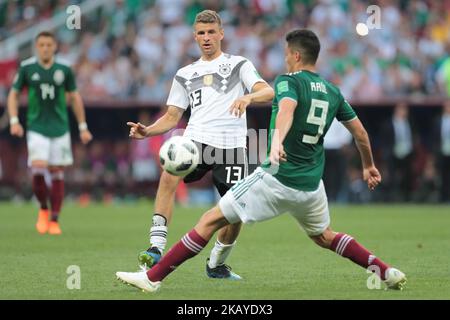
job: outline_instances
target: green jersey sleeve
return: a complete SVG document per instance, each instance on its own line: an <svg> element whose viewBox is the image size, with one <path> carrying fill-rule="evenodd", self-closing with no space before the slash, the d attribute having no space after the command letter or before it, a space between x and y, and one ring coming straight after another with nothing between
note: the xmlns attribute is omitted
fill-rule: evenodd
<svg viewBox="0 0 450 320"><path fill-rule="evenodd" d="M343 122L350 121L357 118L357 116L355 112L348 102L343 98L342 97L342 101L339 107L336 115L336 119L339 121Z"/></svg>
<svg viewBox="0 0 450 320"><path fill-rule="evenodd" d="M67 73L65 83L65 87L66 91L71 92L72 92L77 90L75 78L74 74L71 68L67 68Z"/></svg>
<svg viewBox="0 0 450 320"><path fill-rule="evenodd" d="M298 101L298 85L295 79L294 78L287 75L282 75L278 77L277 78L275 82L275 96L278 102L282 100L284 98L290 98L295 100Z"/></svg>
<svg viewBox="0 0 450 320"><path fill-rule="evenodd" d="M18 70L13 81L13 85L12 87L17 91L21 91L21 89L25 86L26 82L25 75L25 68L21 66Z"/></svg>

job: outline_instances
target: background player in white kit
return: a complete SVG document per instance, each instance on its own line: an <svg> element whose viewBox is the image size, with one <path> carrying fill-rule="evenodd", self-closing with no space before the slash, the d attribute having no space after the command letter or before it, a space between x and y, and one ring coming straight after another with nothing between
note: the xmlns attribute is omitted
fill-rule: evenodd
<svg viewBox="0 0 450 320"><path fill-rule="evenodd" d="M194 36L203 54L199 60L179 70L174 78L167 103L168 111L152 125L146 127L142 124L129 122L130 130L130 137L140 139L164 133L174 128L187 108L191 106L191 116L184 135L196 142L202 155L201 163L196 170L184 178L184 182L192 182L201 179L208 171L213 170L213 181L221 197L239 180L247 175L246 139L247 129L245 114L246 107L251 103L270 102L274 95L274 91L259 75L252 63L243 57L226 54L221 51L221 44L224 34L219 15L210 9L197 14L194 25ZM161 176L155 203L155 207L150 234L151 247L139 255L139 264L151 267L158 262L166 246L167 228L172 216L175 190L182 177L174 176L164 171ZM207 275L214 278L241 279L225 263L239 233L241 224L236 222L218 231L218 238L212 251L206 267ZM244 95L245 90L251 93Z"/></svg>
<svg viewBox="0 0 450 320"><path fill-rule="evenodd" d="M387 288L402 290L406 282L406 275L399 270L388 265L348 234L335 232L331 229L327 198L322 178L325 159L324 155L323 140L334 118L342 122L353 136L361 158L363 177L369 189L373 190L381 181L381 176L374 162L368 134L353 109L344 98L339 89L316 73L316 63L320 50L320 42L315 33L307 29L292 30L286 35L285 62L289 73L278 76L275 81L275 97L273 101L268 150L268 159L250 175L240 181L224 195L216 206L205 213L193 229L182 237L164 256L158 264L146 272L117 272L116 276L120 280L148 292L158 291L162 281L184 262L200 253L217 230L238 221L246 223L261 222L288 213L294 218L316 244L350 260L360 266L377 274L385 283ZM300 272L292 276L302 276Z"/></svg>

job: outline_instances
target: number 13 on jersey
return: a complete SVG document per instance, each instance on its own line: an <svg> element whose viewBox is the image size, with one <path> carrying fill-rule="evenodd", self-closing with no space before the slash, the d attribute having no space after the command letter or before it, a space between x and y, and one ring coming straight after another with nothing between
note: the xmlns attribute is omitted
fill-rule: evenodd
<svg viewBox="0 0 450 320"><path fill-rule="evenodd" d="M329 102L327 101L315 99L311 99L311 106L307 118L306 122L309 124L317 125L318 129L317 134L313 136L304 134L302 140L303 143L313 144L317 144L323 132L326 122L329 104ZM316 111L320 111L320 116L316 116Z"/></svg>
<svg viewBox="0 0 450 320"><path fill-rule="evenodd" d="M190 96L190 100L191 106L192 108L200 106L202 103L202 91L203 90L199 89L192 92L191 92Z"/></svg>

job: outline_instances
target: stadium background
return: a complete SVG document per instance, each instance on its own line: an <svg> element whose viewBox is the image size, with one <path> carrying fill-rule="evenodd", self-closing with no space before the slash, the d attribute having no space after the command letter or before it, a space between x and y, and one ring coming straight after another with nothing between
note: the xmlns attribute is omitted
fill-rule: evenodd
<svg viewBox="0 0 450 320"><path fill-rule="evenodd" d="M436 123L450 94L450 1L352 1L270 0L188 1L184 0L8 1L0 0L0 201L0 275L0 299L183 299L257 299L450 299L449 256L444 253L450 251L448 204L438 205L443 174L436 137ZM349 233L408 275L408 286L403 292L368 290L366 272L326 250L318 249L288 216L252 227L246 225L228 262L246 280L239 283L219 282L206 278L203 267L211 246L168 278L159 295L151 296L118 284L114 279L115 271L136 269L136 254L147 245L152 201L157 182L159 173L155 155L164 138L151 138L138 145L128 139L126 121L140 119L148 124L162 112L171 79L177 68L196 59L199 53L192 38L191 25L195 14L205 8L218 10L225 23L225 51L246 56L253 61L264 78L272 82L276 74L283 72L283 34L294 27L312 27L319 35L323 44L318 71L340 87L368 129L384 182L376 192L368 193L360 178L360 169L355 147L351 145L332 149L349 138L333 132L327 157L342 166L329 170L332 187L327 188L332 203L331 212L334 229ZM53 25L60 43L59 56L71 62L76 73L78 87L86 104L88 123L96 139L86 147L80 145L77 127L72 114L71 119L75 164L67 173L66 201L62 213L63 236L38 235L34 228L37 206L32 197L24 139L11 138L5 109L6 97L19 62L32 54L32 41L39 29ZM405 179L393 183L392 134L386 129L396 106L404 102L409 107L414 137L414 154L408 160L412 167ZM193 224L216 197L208 179L178 193L178 202L190 206L176 206L167 242L173 245ZM367 37L356 36L355 24L367 21L366 7L375 3L381 7L381 29L371 30ZM248 109L249 128L267 128L270 106ZM81 30L69 30L65 27L66 9L71 3L82 7ZM73 265L81 270L81 286L78 291L70 287L70 269ZM20 117L23 124L26 109L21 107ZM409 200L414 204L392 204ZM24 94L21 106L27 106Z"/></svg>
<svg viewBox="0 0 450 320"><path fill-rule="evenodd" d="M289 30L299 27L313 28L323 42L318 67L319 73L339 86L366 126L372 140L375 158L384 178L382 186L374 193L366 192L361 180L358 156L354 147L340 144L329 163L340 163L340 167L329 168L326 176L331 200L340 202L401 201L427 202L450 201L439 194L444 186L435 129L443 105L450 94L450 1L410 1L274 0L189 1L185 0L61 1L0 1L0 111L3 115L0 121L0 200L28 201L32 195L26 163L26 141L9 137L6 109L6 97L19 62L32 54L32 41L37 31L52 22L59 41L58 56L71 64L76 74L77 84L86 106L89 126L95 138L88 147L83 147L79 141L74 119L71 115L75 165L68 170L66 177L66 197L87 204L90 200L123 201L154 194L159 176L157 152L165 137L150 138L141 144L128 140L126 121L139 119L148 124L162 113L172 78L178 68L198 59L199 51L192 37L192 25L195 14L206 8L217 10L222 16L225 28L224 51L249 57L265 79L272 83L276 75L284 72L283 35ZM396 106L403 103L408 106L413 134L413 154L407 159L412 168L402 176L396 177L399 168L394 167L385 128ZM178 199L180 203L203 204L213 203L216 197L210 179L179 190ZM366 7L375 3L381 7L381 29L374 29L364 38L355 33L355 24L367 21ZM271 106L251 108L248 112L248 128L267 128ZM81 30L69 30L65 25L66 9L69 4L81 5ZM21 108L20 116L23 124L25 108ZM26 106L25 92L21 105Z"/></svg>

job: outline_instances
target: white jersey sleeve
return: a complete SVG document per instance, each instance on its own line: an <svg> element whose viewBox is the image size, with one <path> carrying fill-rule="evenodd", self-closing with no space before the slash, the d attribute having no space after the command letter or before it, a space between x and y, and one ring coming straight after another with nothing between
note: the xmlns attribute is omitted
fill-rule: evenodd
<svg viewBox="0 0 450 320"><path fill-rule="evenodd" d="M251 61L247 60L242 66L240 70L240 77L242 80L248 92L251 92L254 85L258 82L263 82L265 83L266 81L262 79L258 72Z"/></svg>
<svg viewBox="0 0 450 320"><path fill-rule="evenodd" d="M242 147L246 147L247 130L246 115L238 117L230 113L229 109L233 102L243 96L248 89L250 93L256 82L263 82L252 63L242 56L235 56L223 53L218 58L208 61L200 59L178 70L173 82L167 104L186 109L189 105L191 113L188 124L184 133L185 136L195 141L218 148L227 149Z"/></svg>
<svg viewBox="0 0 450 320"><path fill-rule="evenodd" d="M167 102L167 105L171 106L175 106L180 108L184 110L186 110L190 103L187 91L181 82L182 80L177 75L173 80L169 95Z"/></svg>

